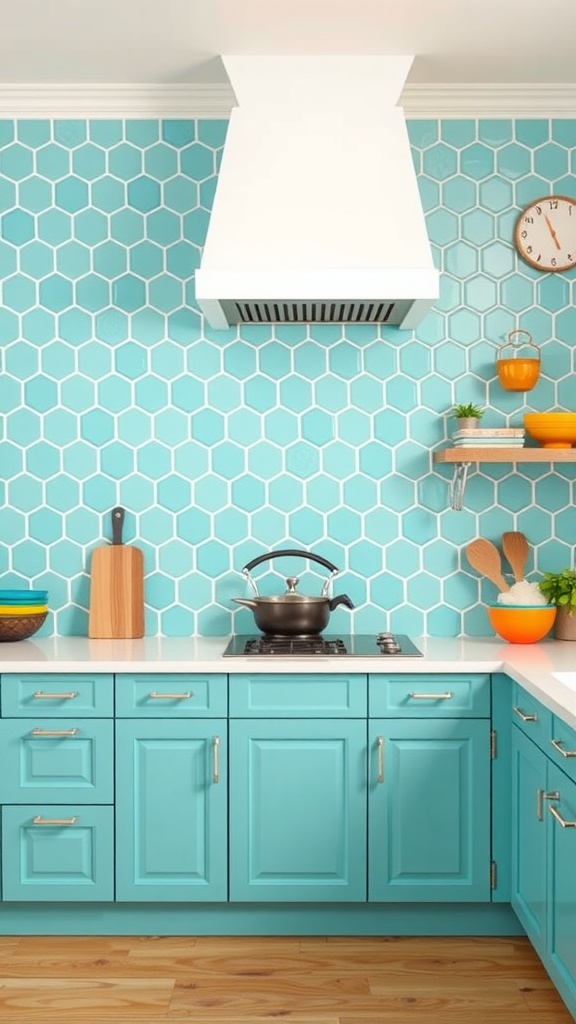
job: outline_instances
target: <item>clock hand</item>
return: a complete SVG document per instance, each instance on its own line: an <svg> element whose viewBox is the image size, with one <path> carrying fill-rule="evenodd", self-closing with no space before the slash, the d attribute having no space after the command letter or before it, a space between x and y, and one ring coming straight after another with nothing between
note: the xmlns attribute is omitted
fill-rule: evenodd
<svg viewBox="0 0 576 1024"><path fill-rule="evenodd" d="M545 214L545 220L547 225L555 244L556 248L559 250L561 246L558 240L557 234L553 227L551 222L549 218Z"/></svg>

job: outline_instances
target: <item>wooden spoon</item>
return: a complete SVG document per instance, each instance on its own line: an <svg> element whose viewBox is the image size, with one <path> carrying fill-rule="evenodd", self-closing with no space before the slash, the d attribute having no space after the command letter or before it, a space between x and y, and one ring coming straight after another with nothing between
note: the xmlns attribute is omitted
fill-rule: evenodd
<svg viewBox="0 0 576 1024"><path fill-rule="evenodd" d="M488 579L492 581L501 592L507 592L510 588L503 576L501 570L501 554L493 543L483 538L478 538L467 545L465 550L470 565Z"/></svg>
<svg viewBox="0 0 576 1024"><path fill-rule="evenodd" d="M502 544L504 553L512 568L516 582L521 582L524 578L524 570L529 551L529 547L527 539L523 533L518 531L509 531L502 534Z"/></svg>

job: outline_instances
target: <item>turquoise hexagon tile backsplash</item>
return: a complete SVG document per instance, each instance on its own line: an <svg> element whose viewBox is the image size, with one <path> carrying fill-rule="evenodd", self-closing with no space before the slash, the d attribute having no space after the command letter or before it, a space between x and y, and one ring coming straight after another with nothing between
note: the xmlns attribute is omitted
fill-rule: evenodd
<svg viewBox="0 0 576 1024"><path fill-rule="evenodd" d="M35 585L49 589L51 613L42 633L86 633L91 552L110 532L110 508L119 503L127 508L125 539L144 548L147 634L218 634L254 628L251 613L234 609L231 599L244 593L241 567L257 554L289 546L317 551L343 569L338 589L350 593L357 610L336 610L330 629L368 631L386 628L417 634L491 633L481 602L494 596L493 586L472 573L462 554L465 543L479 534L497 541L505 529L523 528L531 543L529 577L574 563L574 466L504 464L473 468L462 513L449 508L449 467L432 466L431 452L451 436L450 407L457 401L475 401L486 407L485 425L521 423L523 410L576 407L574 272L543 276L517 258L511 239L520 207L547 192L576 193L575 122L562 120L411 120L408 125L433 250L441 275L441 297L416 331L353 325L255 325L216 333L205 326L194 301L194 272L199 265L227 126L224 120L72 120L0 121L0 576L3 586ZM518 325L531 332L542 353L542 375L533 392L504 393L494 371L497 348ZM263 567L258 581L265 593L281 588L284 565ZM302 562L302 590L319 591L322 579Z"/></svg>

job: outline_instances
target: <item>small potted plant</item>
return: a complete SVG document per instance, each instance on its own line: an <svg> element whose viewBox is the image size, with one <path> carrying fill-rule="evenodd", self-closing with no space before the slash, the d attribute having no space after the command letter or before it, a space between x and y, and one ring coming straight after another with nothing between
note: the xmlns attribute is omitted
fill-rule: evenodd
<svg viewBox="0 0 576 1024"><path fill-rule="evenodd" d="M484 409L473 403L461 403L454 406L452 413L457 420L458 429L477 428L479 421L484 414Z"/></svg>
<svg viewBox="0 0 576 1024"><path fill-rule="evenodd" d="M557 613L554 628L554 635L556 639L567 640L576 640L576 570L567 568L557 572L546 572L538 584L541 593L547 598L548 602L557 606Z"/></svg>

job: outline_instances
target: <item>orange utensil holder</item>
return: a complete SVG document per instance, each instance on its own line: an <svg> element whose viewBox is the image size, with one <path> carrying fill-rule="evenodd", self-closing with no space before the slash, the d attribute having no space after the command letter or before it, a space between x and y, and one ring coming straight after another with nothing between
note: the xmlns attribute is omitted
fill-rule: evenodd
<svg viewBox="0 0 576 1024"><path fill-rule="evenodd" d="M540 373L540 353L529 332L523 329L512 330L508 335L507 342L499 348L496 361L496 366L500 384L507 391L523 392L531 390L538 381ZM518 335L525 335L528 340L519 340Z"/></svg>

